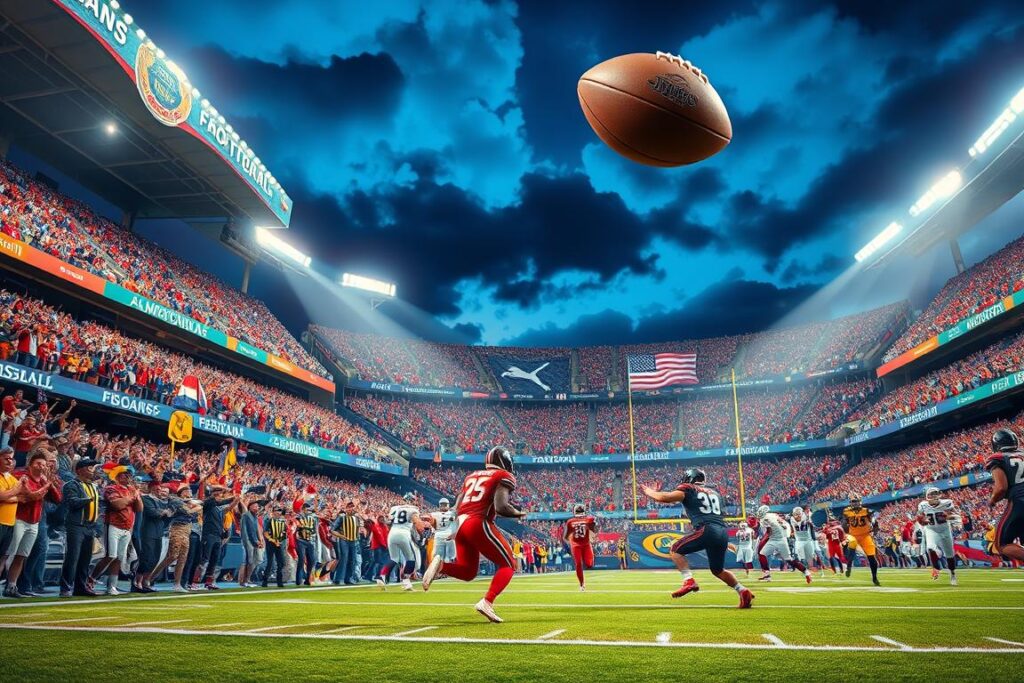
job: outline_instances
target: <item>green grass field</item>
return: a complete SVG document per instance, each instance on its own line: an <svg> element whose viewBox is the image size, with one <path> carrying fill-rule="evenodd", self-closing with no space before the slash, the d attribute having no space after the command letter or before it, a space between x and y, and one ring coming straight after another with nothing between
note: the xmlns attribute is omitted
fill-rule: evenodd
<svg viewBox="0 0 1024 683"><path fill-rule="evenodd" d="M703 590L675 601L667 594L680 583L674 571L591 572L586 593L579 593L573 574L516 577L496 606L504 624L489 624L471 608L485 589L485 580L467 584L442 579L427 593L368 587L222 591L214 594L131 596L95 599L3 601L0 605L0 641L15 665L0 672L0 680L74 681L126 679L148 681L178 680L399 681L658 681L703 678L714 680L791 680L810 676L838 680L945 679L989 674L1000 680L1024 680L1024 571L962 570L959 587L950 587L946 575L934 582L926 571L882 571L883 588L871 587L867 570L859 568L850 579L828 576L807 587L800 575L776 572L772 584L747 583L757 594L754 610L736 610L737 596L705 572L696 573Z"/></svg>

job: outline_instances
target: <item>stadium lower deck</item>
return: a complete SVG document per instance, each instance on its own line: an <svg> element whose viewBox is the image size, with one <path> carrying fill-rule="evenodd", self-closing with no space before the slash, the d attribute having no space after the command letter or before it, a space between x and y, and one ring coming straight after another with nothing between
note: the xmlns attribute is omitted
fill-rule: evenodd
<svg viewBox="0 0 1024 683"><path fill-rule="evenodd" d="M740 576L757 594L754 610L736 610L736 594L705 572L696 572L702 591L674 601L668 594L678 585L678 574L668 571L592 571L582 594L570 572L516 577L496 606L505 623L491 625L474 612L473 605L485 589L485 577L468 584L441 579L427 592L404 592L398 587L291 588L56 601L44 599L0 604L0 639L17 644L22 657L19 680L51 680L73 674L77 680L109 680L107 669L84 670L72 664L81 656L110 651L116 662L162 678L186 677L200 660L204 680L227 676L240 680L365 680L369 670L376 680L441 679L458 671L461 679L518 680L662 680L667 677L696 674L729 678L787 679L797 664L801 673L847 679L869 670L871 678L945 678L958 668L1024 663L1024 571L962 569L959 587L951 587L945 574L935 581L926 570L882 570L882 588L872 587L867 569L857 568L851 578L829 575L807 586L799 573L776 572L768 585ZM34 646L59 636L65 651L58 659Z"/></svg>

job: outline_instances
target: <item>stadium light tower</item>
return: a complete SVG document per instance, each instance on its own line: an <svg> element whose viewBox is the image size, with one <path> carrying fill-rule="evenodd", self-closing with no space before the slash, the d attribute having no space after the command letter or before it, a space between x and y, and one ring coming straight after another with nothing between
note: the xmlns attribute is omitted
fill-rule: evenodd
<svg viewBox="0 0 1024 683"><path fill-rule="evenodd" d="M953 169L937 182L920 198L915 203L909 210L910 215L915 217L932 206L938 200L950 197L961 187L963 180L961 173L957 169Z"/></svg>
<svg viewBox="0 0 1024 683"><path fill-rule="evenodd" d="M880 249L884 245L902 231L903 226L896 222L892 222L867 244L854 255L857 262L862 262Z"/></svg>
<svg viewBox="0 0 1024 683"><path fill-rule="evenodd" d="M267 252L273 256L278 257L282 256L306 269L310 268L311 258L291 245L272 234L272 230L261 226L256 226L255 231L256 242Z"/></svg>
<svg viewBox="0 0 1024 683"><path fill-rule="evenodd" d="M339 283L344 287L352 288L369 294L371 308L375 309L384 303L394 298L396 293L396 284L350 273L344 273Z"/></svg>

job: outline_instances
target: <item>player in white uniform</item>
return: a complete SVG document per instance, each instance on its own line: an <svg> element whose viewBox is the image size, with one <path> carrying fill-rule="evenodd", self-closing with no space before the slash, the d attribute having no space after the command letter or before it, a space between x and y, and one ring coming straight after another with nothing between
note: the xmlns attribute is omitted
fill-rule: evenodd
<svg viewBox="0 0 1024 683"><path fill-rule="evenodd" d="M923 526L925 543L932 566L932 578L937 579L940 572L939 553L945 558L950 574L950 585L959 585L955 573L957 561L955 552L952 525L960 518L951 499L942 498L939 489L935 487L929 487L925 493L925 500L918 505L918 522Z"/></svg>
<svg viewBox="0 0 1024 683"><path fill-rule="evenodd" d="M734 539L736 560L744 567L747 576L749 576L750 570L753 566L754 552L753 544L754 542L754 532L745 521L739 523Z"/></svg>
<svg viewBox="0 0 1024 683"><path fill-rule="evenodd" d="M813 565L815 556L816 546L815 538L816 529L809 515L799 506L792 510L791 523L795 539L795 556L804 563L809 571Z"/></svg>
<svg viewBox="0 0 1024 683"><path fill-rule="evenodd" d="M763 574L758 581L771 581L771 571L769 565L769 558L775 554L783 561L791 564L798 570L803 572L807 583L811 583L812 579L809 569L799 560L793 558L790 549L788 537L788 524L777 514L770 512L767 505L763 505L757 509L757 516L765 532L758 549L760 562Z"/></svg>
<svg viewBox="0 0 1024 683"><path fill-rule="evenodd" d="M450 509L450 502L446 497L439 500L439 510L431 513L431 517L433 521L434 533L433 555L441 557L443 562L454 562L456 558L454 536L457 525L457 518L454 511Z"/></svg>
<svg viewBox="0 0 1024 683"><path fill-rule="evenodd" d="M388 517L390 528L388 536L388 550L390 561L385 564L376 580L382 590L386 589L386 578L395 567L399 566L399 577L402 583L403 590L409 591L413 590L411 579L417 566L418 556L413 539L413 534L422 532L425 523L420 519L418 508L410 503L416 498L412 493L404 495L405 503L391 507Z"/></svg>

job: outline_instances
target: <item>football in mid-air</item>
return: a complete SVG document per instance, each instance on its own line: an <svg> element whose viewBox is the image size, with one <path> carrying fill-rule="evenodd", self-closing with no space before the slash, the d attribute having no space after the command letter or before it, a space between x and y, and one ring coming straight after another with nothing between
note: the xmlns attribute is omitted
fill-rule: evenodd
<svg viewBox="0 0 1024 683"><path fill-rule="evenodd" d="M585 72L578 81L578 94L583 111L592 128L604 142L621 155L645 165L670 167L696 163L721 151L732 139L732 128L728 113L718 94L700 69L680 57L663 52L628 54L604 61Z"/></svg>

